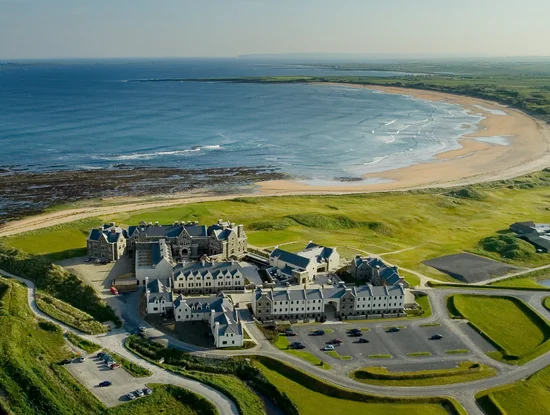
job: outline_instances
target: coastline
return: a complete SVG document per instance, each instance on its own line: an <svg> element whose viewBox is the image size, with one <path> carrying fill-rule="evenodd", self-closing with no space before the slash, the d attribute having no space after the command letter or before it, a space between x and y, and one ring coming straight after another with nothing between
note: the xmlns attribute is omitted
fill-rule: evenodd
<svg viewBox="0 0 550 415"><path fill-rule="evenodd" d="M319 85L365 88L384 93L404 95L417 99L444 102L459 105L472 113L481 114L484 118L479 124L480 130L458 139L461 148L439 153L430 161L396 169L363 175L364 179L377 179L378 183L364 184L335 183L334 185L312 185L292 180L274 180L257 183L262 194L277 194L298 192L321 193L344 193L401 190L428 187L445 187L510 178L545 168L550 166L550 126L543 121L536 119L520 111L494 102L471 97L418 89L337 83L315 83ZM479 141L479 137L503 137L507 137L508 145L493 144ZM498 115L501 111L506 115Z"/></svg>

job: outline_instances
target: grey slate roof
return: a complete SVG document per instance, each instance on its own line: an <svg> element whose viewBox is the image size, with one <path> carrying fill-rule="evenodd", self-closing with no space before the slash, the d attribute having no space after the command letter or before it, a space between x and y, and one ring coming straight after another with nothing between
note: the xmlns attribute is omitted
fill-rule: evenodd
<svg viewBox="0 0 550 415"><path fill-rule="evenodd" d="M157 226L153 225L145 226L130 226L128 232L131 237L137 229L141 233L143 233L150 238L176 238L184 231L191 236L197 237L202 236L207 236L206 230L206 226L193 224L191 225L163 225Z"/></svg>
<svg viewBox="0 0 550 415"><path fill-rule="evenodd" d="M170 284L170 280L167 280L165 285L160 279L155 279L147 284L147 288L150 292L149 302L152 303L157 299L160 301L163 297L167 301L171 301L172 297L171 289Z"/></svg>
<svg viewBox="0 0 550 415"><path fill-rule="evenodd" d="M200 261L189 265L185 264L179 264L174 267L174 275L177 279L181 274L187 278L192 274L195 275L199 274L203 276L209 273L213 276L214 279L220 276L225 275L228 273L232 275L239 273L244 276L243 267L237 262L225 261L227 262L215 262L211 263L205 262L204 266ZM252 270L247 270L246 273L255 272Z"/></svg>
<svg viewBox="0 0 550 415"><path fill-rule="evenodd" d="M277 248L272 252L270 256L279 258L280 260L304 269L309 265L311 259L300 256L296 254L285 251L281 249Z"/></svg>
<svg viewBox="0 0 550 415"><path fill-rule="evenodd" d="M538 248L543 250L550 251L550 240L544 237L541 237L539 233L538 232L534 232L523 236L521 237L525 239L534 245Z"/></svg>
<svg viewBox="0 0 550 415"><path fill-rule="evenodd" d="M238 321L237 312L233 310L223 311L215 313L214 322L219 324L218 331L218 335L225 335L231 331L237 335L242 335L242 324Z"/></svg>

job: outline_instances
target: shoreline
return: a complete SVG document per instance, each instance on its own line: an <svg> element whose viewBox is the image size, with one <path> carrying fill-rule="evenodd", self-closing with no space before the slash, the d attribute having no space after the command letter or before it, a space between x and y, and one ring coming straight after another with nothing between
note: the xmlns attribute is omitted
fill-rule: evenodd
<svg viewBox="0 0 550 415"><path fill-rule="evenodd" d="M520 111L498 103L471 97L419 89L340 83L314 83L320 85L359 88L363 88L384 93L403 95L416 99L444 102L461 106L471 113L480 114L485 118L479 122L480 129L457 140L461 148L446 151L436 154L431 161L414 164L410 166L362 175L366 179L376 179L379 183L319 185L312 185L293 180L274 180L257 183L262 194L277 194L293 192L309 192L314 194L332 192L346 193L401 190L430 187L445 187L510 178L540 170L550 166L550 126L543 121L534 118ZM507 136L508 145L493 144L477 140L483 137L502 137ZM501 111L506 115L498 115Z"/></svg>

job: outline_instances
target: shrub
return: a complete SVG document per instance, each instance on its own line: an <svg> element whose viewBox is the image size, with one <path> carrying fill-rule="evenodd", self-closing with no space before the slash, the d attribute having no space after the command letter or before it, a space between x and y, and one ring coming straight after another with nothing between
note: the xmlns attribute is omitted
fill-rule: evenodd
<svg viewBox="0 0 550 415"><path fill-rule="evenodd" d="M294 223L290 220L286 219L281 220L261 221L250 223L247 227L252 230L265 231L285 230Z"/></svg>
<svg viewBox="0 0 550 415"><path fill-rule="evenodd" d="M55 324L51 322L43 320L42 320L38 322L38 326L42 329L46 331L56 333L60 333L61 331L61 329Z"/></svg>
<svg viewBox="0 0 550 415"><path fill-rule="evenodd" d="M514 259L527 259L535 255L535 248L530 244L518 238L511 234L503 234L489 237L482 239L477 246L485 251L497 253L503 258Z"/></svg>
<svg viewBox="0 0 550 415"><path fill-rule="evenodd" d="M487 195L479 190L471 186L466 186L464 187L458 188L447 193L444 195L454 198L462 199L466 199L478 201L482 201L486 199Z"/></svg>

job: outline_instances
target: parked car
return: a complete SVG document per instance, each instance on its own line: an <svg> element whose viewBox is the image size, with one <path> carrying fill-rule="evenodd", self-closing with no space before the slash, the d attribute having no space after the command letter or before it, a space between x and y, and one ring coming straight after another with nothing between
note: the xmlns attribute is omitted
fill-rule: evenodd
<svg viewBox="0 0 550 415"><path fill-rule="evenodd" d="M338 345L343 343L343 341L339 339L332 339L328 342L326 343L333 345Z"/></svg>
<svg viewBox="0 0 550 415"><path fill-rule="evenodd" d="M351 328L353 329L349 329L347 332L349 333L347 334L357 332L359 332L360 334L361 330L357 328Z"/></svg>
<svg viewBox="0 0 550 415"><path fill-rule="evenodd" d="M62 365L69 364L73 361L69 359L64 359L61 363Z"/></svg>
<svg viewBox="0 0 550 415"><path fill-rule="evenodd" d="M119 365L121 364L119 364L115 362L113 363L109 366L111 370L113 370L121 366Z"/></svg>
<svg viewBox="0 0 550 415"><path fill-rule="evenodd" d="M353 337L360 337L362 336L362 332L357 332L353 331L355 332L350 332L349 331L348 336Z"/></svg>
<svg viewBox="0 0 550 415"><path fill-rule="evenodd" d="M292 349L304 349L305 347L305 345L301 342L292 342L289 347Z"/></svg>
<svg viewBox="0 0 550 415"><path fill-rule="evenodd" d="M98 384L99 387L107 387L112 385L112 382L108 381L104 381Z"/></svg>
<svg viewBox="0 0 550 415"><path fill-rule="evenodd" d="M106 356L106 353L102 352L100 352L97 354L97 358L102 359Z"/></svg>
<svg viewBox="0 0 550 415"><path fill-rule="evenodd" d="M141 326L140 325L139 330L141 333L145 333L147 331L147 327L143 326Z"/></svg>
<svg viewBox="0 0 550 415"><path fill-rule="evenodd" d="M292 330L286 330L285 333L285 335L290 337L298 335Z"/></svg>
<svg viewBox="0 0 550 415"><path fill-rule="evenodd" d="M147 395L147 396L152 394L153 392L152 390L148 388L145 388L142 390L145 395Z"/></svg>
<svg viewBox="0 0 550 415"><path fill-rule="evenodd" d="M144 392L140 389L138 389L133 392L136 396L141 397L145 396Z"/></svg>
<svg viewBox="0 0 550 415"><path fill-rule="evenodd" d="M323 349L323 351L331 351L335 350L334 346L332 345L325 345Z"/></svg>
<svg viewBox="0 0 550 415"><path fill-rule="evenodd" d="M368 343L371 341L363 337L362 337L358 339L358 343Z"/></svg>
<svg viewBox="0 0 550 415"><path fill-rule="evenodd" d="M86 360L85 357L80 357L76 360L80 363L86 362L84 361Z"/></svg>
<svg viewBox="0 0 550 415"><path fill-rule="evenodd" d="M136 399L136 396L131 392L126 395L126 397L130 400L132 400Z"/></svg>
<svg viewBox="0 0 550 415"><path fill-rule="evenodd" d="M85 260L86 263L90 262L92 259L89 257L88 256Z"/></svg>
<svg viewBox="0 0 550 415"><path fill-rule="evenodd" d="M400 331L399 327L392 327L387 330L387 331L391 333L395 332L399 332Z"/></svg>
<svg viewBox="0 0 550 415"><path fill-rule="evenodd" d="M435 335L431 336L431 340L439 340L443 338L444 337L440 334L433 334Z"/></svg>
<svg viewBox="0 0 550 415"><path fill-rule="evenodd" d="M325 334L325 331L321 329L322 330L314 330L316 331L312 332L312 335L316 336L320 336Z"/></svg>

